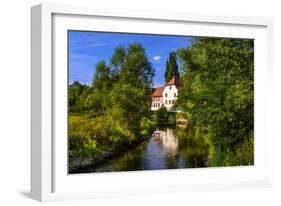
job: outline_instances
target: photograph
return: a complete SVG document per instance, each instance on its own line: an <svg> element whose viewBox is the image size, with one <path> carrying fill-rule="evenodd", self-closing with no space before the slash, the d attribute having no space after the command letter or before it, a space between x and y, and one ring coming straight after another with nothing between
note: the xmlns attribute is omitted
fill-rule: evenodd
<svg viewBox="0 0 281 206"><path fill-rule="evenodd" d="M102 31L68 30L67 35L68 86L67 102L68 114L67 118L68 150L68 174L137 171L172 169L250 166L254 166L254 39L159 34L107 32Z"/></svg>

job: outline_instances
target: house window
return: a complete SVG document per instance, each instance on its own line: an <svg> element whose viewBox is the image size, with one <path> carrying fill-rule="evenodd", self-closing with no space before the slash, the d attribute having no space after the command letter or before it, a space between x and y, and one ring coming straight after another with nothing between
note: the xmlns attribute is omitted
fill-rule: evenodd
<svg viewBox="0 0 281 206"><path fill-rule="evenodd" d="M174 93L174 97L178 96L176 95L178 94Z"/></svg>
<svg viewBox="0 0 281 206"><path fill-rule="evenodd" d="M169 100L169 104L171 104L171 100Z"/></svg>
<svg viewBox="0 0 281 206"><path fill-rule="evenodd" d="M167 104L167 100L165 100L165 104Z"/></svg>
<svg viewBox="0 0 281 206"><path fill-rule="evenodd" d="M158 103L158 107L160 107L160 103Z"/></svg>
<svg viewBox="0 0 281 206"><path fill-rule="evenodd" d="M171 90L172 87L170 85L169 89Z"/></svg>
<svg viewBox="0 0 281 206"><path fill-rule="evenodd" d="M167 93L165 93L165 97L167 97Z"/></svg>

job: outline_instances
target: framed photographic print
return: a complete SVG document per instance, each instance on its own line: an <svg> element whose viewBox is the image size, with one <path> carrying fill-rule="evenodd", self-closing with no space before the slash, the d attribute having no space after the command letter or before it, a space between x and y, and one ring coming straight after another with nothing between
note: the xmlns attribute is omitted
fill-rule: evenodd
<svg viewBox="0 0 281 206"><path fill-rule="evenodd" d="M46 4L36 6L31 9L32 71L32 111L31 192L33 198L42 201L101 197L140 194L198 191L219 189L272 186L272 144L273 138L267 126L267 111L270 97L272 72L272 19L263 18L201 15L179 13L165 13L141 11L132 11Z"/></svg>

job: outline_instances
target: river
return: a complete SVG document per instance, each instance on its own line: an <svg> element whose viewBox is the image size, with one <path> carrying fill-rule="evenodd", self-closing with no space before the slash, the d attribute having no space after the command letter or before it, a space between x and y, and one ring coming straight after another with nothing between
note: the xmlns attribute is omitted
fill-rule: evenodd
<svg viewBox="0 0 281 206"><path fill-rule="evenodd" d="M169 128L159 129L154 132L151 138L143 142L139 145L122 154L111 159L94 167L86 169L80 172L102 172L125 171L150 170L165 169L190 168L207 167L209 164L208 158L209 152L209 148L207 140L199 129L193 128Z"/></svg>

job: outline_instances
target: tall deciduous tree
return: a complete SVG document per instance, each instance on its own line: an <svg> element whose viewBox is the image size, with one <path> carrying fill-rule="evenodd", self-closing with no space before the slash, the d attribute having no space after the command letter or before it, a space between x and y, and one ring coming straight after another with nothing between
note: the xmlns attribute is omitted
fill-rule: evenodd
<svg viewBox="0 0 281 206"><path fill-rule="evenodd" d="M128 133L124 136L138 137L140 131L141 119L147 117L150 113L150 97L154 73L154 69L149 61L145 51L141 44L136 43L130 44L128 48L121 46L116 47L113 54L110 59L109 67L104 60L96 64L95 72L93 77L91 91L85 102L85 106L93 116L107 116L113 118L117 128L117 130L124 131L121 133Z"/></svg>
<svg viewBox="0 0 281 206"><path fill-rule="evenodd" d="M240 144L242 144L246 137L250 136L253 131L254 99L254 49L253 40L225 39L201 38L195 40L190 48L179 49L178 53L183 65L184 74L182 78L182 86L177 103L183 110L191 114L193 123L207 128L215 151L222 151L221 155L227 150L234 150Z"/></svg>
<svg viewBox="0 0 281 206"><path fill-rule="evenodd" d="M125 124L127 128L131 131L137 136L139 131L140 122L142 118L147 116L150 112L150 95L154 73L154 69L148 59L144 48L140 44L134 43L136 44L130 44L127 50L127 52L124 63L123 68L120 72L119 80L115 82L112 90L110 94L111 96L112 107L109 112Z"/></svg>
<svg viewBox="0 0 281 206"><path fill-rule="evenodd" d="M107 95L109 92L112 86L111 77L111 71L110 67L106 65L106 62L102 60L96 64L96 67L92 82L91 94L88 96L85 102L85 106L88 110L93 112L95 115L102 114L104 113L110 102L108 100Z"/></svg>
<svg viewBox="0 0 281 206"><path fill-rule="evenodd" d="M120 73L124 66L126 58L127 53L126 48L121 45L118 45L114 50L114 52L110 59L110 63L112 67L112 71L113 75L116 75Z"/></svg>

